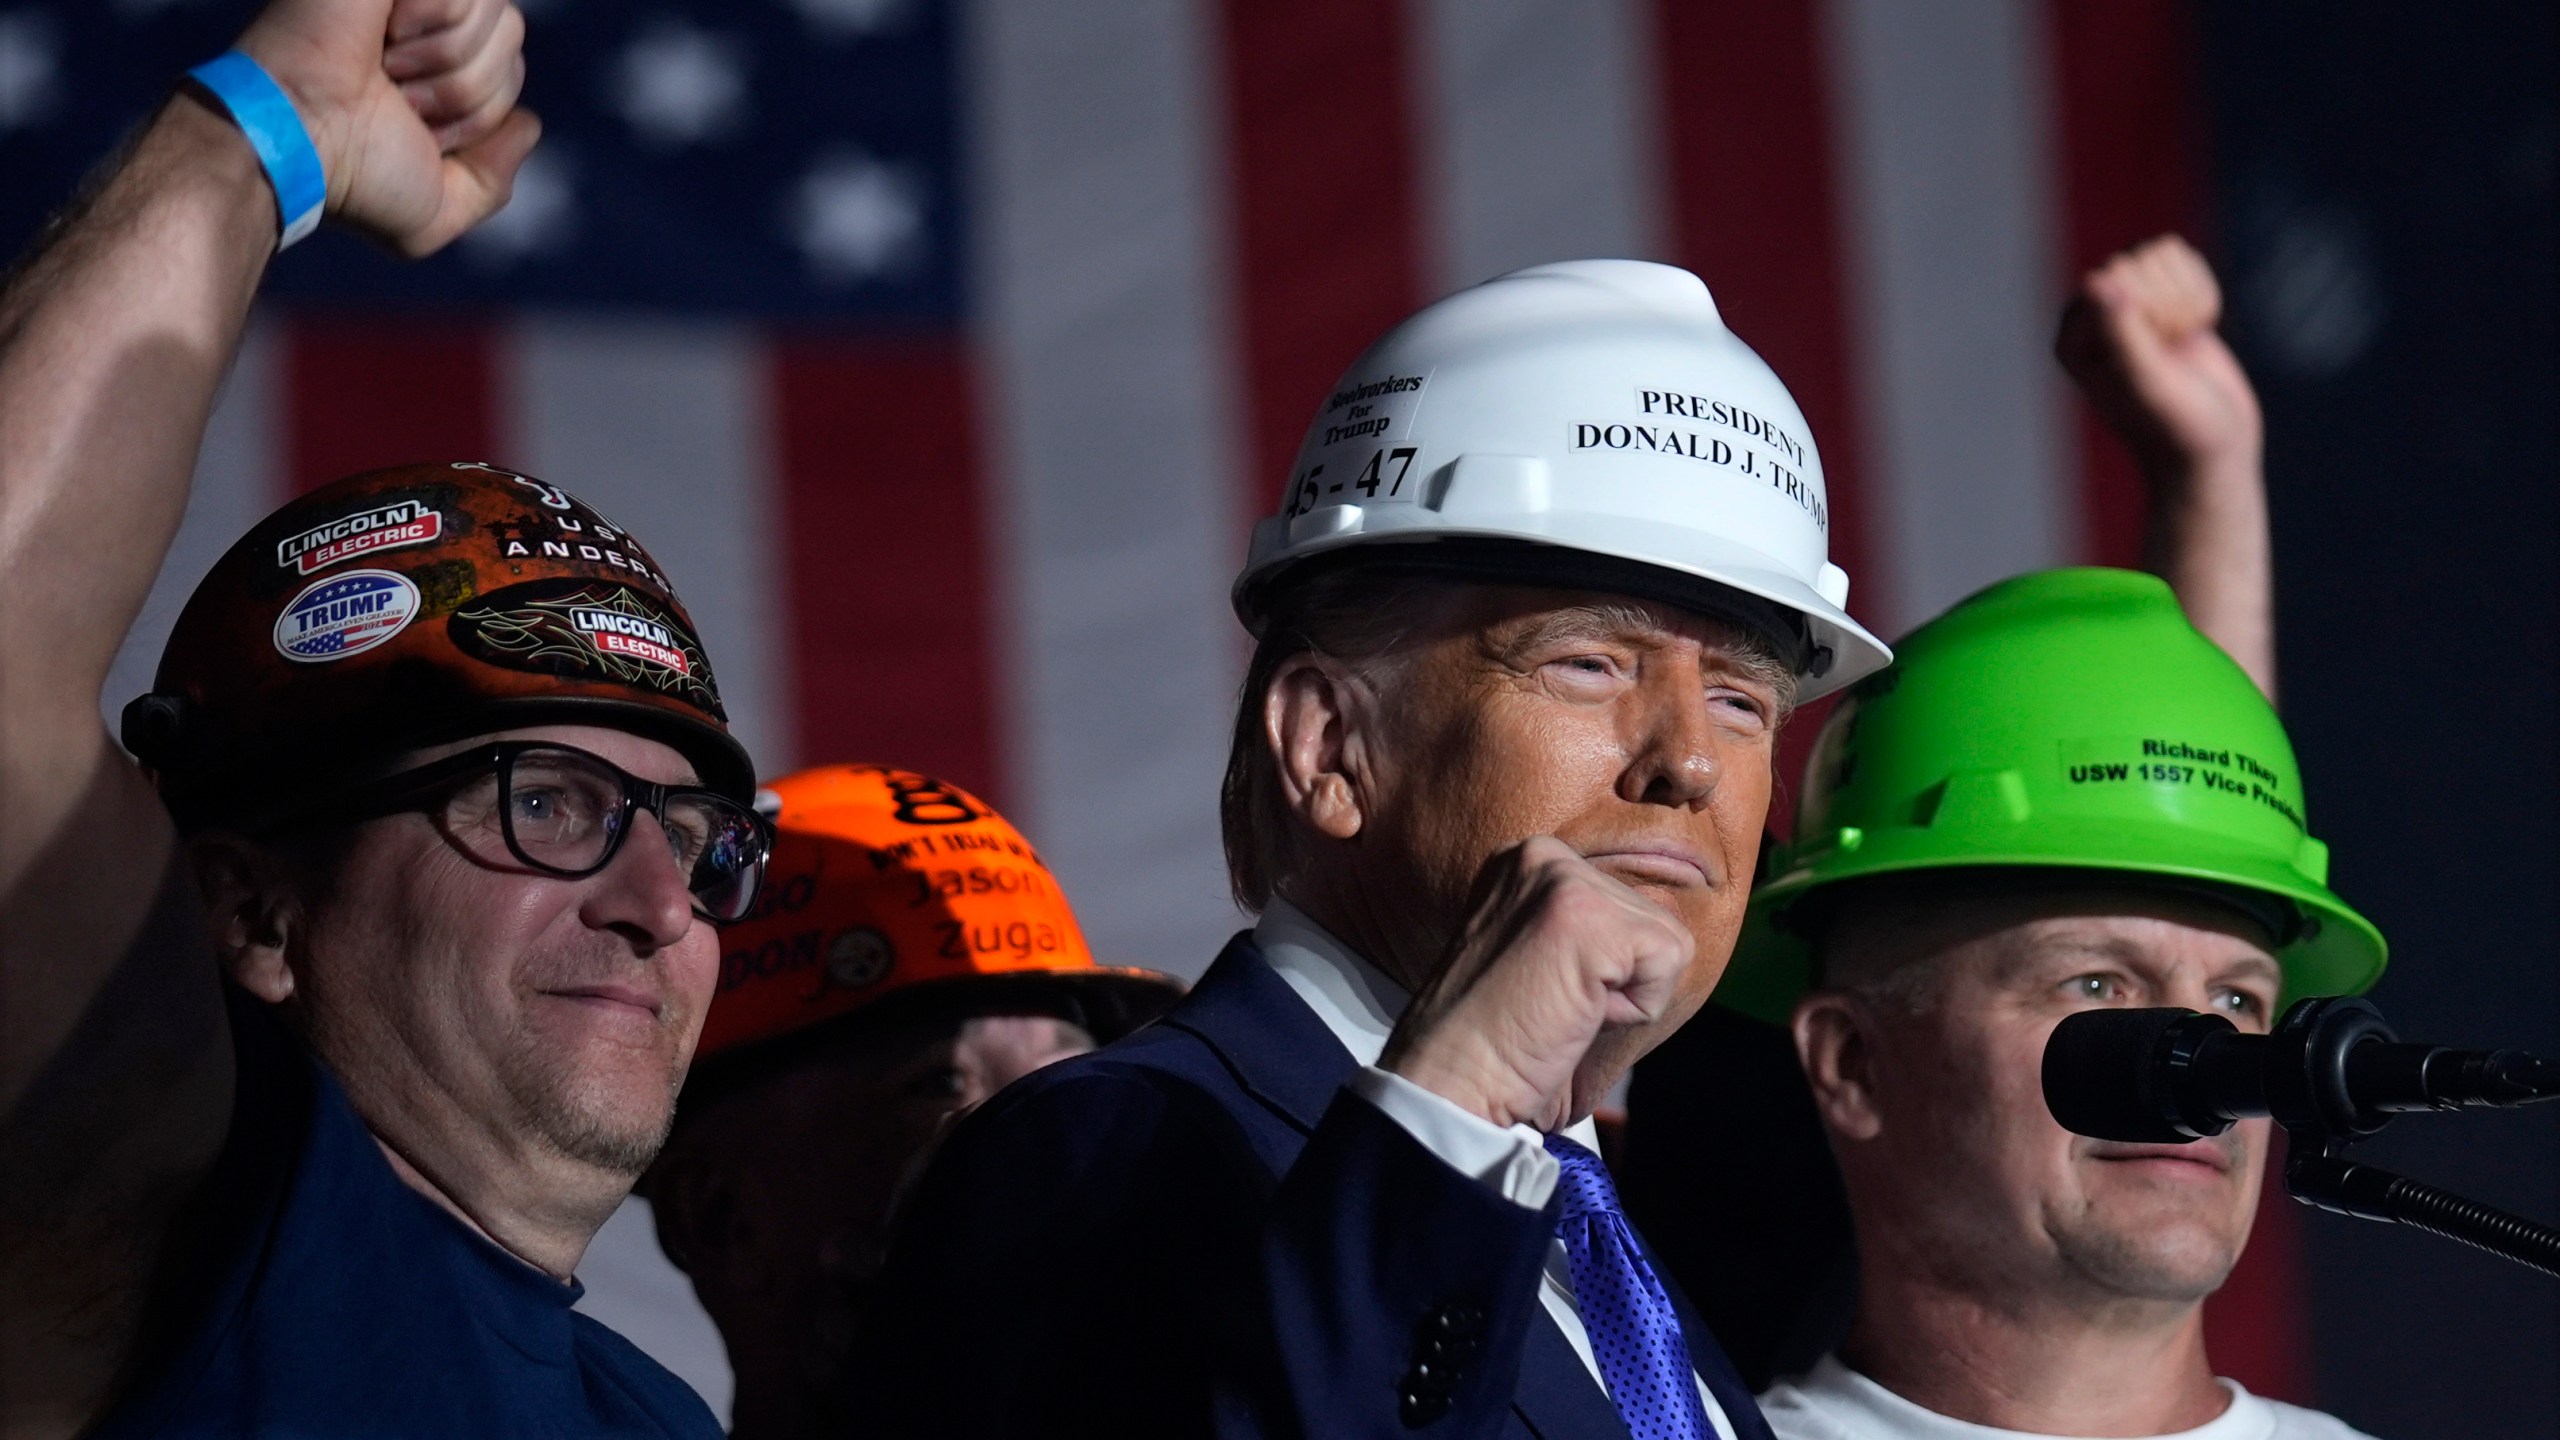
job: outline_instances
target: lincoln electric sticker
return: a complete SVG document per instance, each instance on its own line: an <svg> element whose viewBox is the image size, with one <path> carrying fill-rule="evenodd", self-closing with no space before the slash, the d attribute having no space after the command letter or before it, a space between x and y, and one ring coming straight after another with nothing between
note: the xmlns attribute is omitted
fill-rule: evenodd
<svg viewBox="0 0 2560 1440"><path fill-rule="evenodd" d="M670 624L635 613L597 606L578 606L569 609L570 622L601 652L631 658L683 675L690 675L692 666L685 652L677 648L675 631Z"/></svg>
<svg viewBox="0 0 2560 1440"><path fill-rule="evenodd" d="M359 557L387 550L434 542L443 534L443 513L417 501L405 500L357 511L278 542L276 556L277 564L305 576Z"/></svg>
<svg viewBox="0 0 2560 1440"><path fill-rule="evenodd" d="M314 663L339 660L376 647L392 639L419 614L421 593L405 576L385 571L359 570L317 581L297 594L277 617L273 632L274 647L289 660Z"/></svg>
<svg viewBox="0 0 2560 1440"><path fill-rule="evenodd" d="M534 581L493 591L454 613L449 623L453 640L465 653L508 668L647 688L672 695L718 716L723 714L700 644L674 614L634 588L601 580L553 579Z"/></svg>

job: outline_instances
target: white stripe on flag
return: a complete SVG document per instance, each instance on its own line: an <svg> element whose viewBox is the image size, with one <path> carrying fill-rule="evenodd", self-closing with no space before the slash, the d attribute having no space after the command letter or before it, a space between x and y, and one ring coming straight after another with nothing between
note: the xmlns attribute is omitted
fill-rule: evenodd
<svg viewBox="0 0 2560 1440"><path fill-rule="evenodd" d="M177 615L204 575L234 542L285 499L280 439L282 421L279 348L268 322L255 318L219 394L198 457L184 519L142 609L117 653L100 700L110 734L116 734L123 705L148 690Z"/></svg>
<svg viewBox="0 0 2560 1440"><path fill-rule="evenodd" d="M976 4L965 16L963 66L976 228L973 262L986 400L1012 815L1056 868L1100 960L1197 974L1240 920L1227 897L1215 804L1242 636L1225 602L1244 527L1234 502L1241 441L1227 328L1218 176L1215 36L1205 7L1176 0L1087 0L1036 5Z"/></svg>
<svg viewBox="0 0 2560 1440"><path fill-rule="evenodd" d="M541 317L519 323L499 367L504 450L533 474L561 485L633 531L666 570L698 628L736 732L766 776L789 769L794 757L776 522L762 351L752 333L733 325Z"/></svg>
<svg viewBox="0 0 2560 1440"><path fill-rule="evenodd" d="M1882 566L1864 612L1895 634L1992 580L2065 561L2077 525L2059 382L2048 349L2059 248L2041 16L2036 0L1951 0L1921 7L1898 0L1830 0L1826 14L1842 169L1855 339L1867 408L1867 472Z"/></svg>
<svg viewBox="0 0 2560 1440"><path fill-rule="evenodd" d="M1659 139L1645 6L1631 0L1421 0L1415 6L1416 118L1424 163L1419 166L1437 290L1452 290L1527 265L1586 256L1651 258L1661 254Z"/></svg>

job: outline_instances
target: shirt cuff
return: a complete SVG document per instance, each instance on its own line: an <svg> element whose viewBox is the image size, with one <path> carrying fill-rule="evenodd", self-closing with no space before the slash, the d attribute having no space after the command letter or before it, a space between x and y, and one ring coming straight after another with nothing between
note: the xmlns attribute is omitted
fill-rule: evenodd
<svg viewBox="0 0 2560 1440"><path fill-rule="evenodd" d="M1347 1088L1379 1109L1442 1162L1492 1188L1503 1197L1530 1209L1543 1209L1555 1191L1560 1165L1544 1148L1544 1136L1530 1125L1500 1126L1403 1077L1371 1066L1354 1075Z"/></svg>

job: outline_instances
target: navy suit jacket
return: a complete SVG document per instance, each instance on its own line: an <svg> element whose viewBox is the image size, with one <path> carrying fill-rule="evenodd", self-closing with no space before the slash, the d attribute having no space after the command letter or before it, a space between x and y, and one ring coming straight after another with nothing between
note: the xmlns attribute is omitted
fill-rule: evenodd
<svg viewBox="0 0 2560 1440"><path fill-rule="evenodd" d="M847 1398L857 1433L887 1436L1489 1436L1624 1440L1614 1407L1537 1300L1556 1210L1531 1211L1449 1167L1371 1104L1340 1089L1358 1063L1241 935L1189 995L1158 1023L1103 1050L1034 1072L960 1124L913 1194L872 1304ZM1766 1440L1767 1427L1705 1328L1683 1307L1693 1358L1746 1440Z"/></svg>

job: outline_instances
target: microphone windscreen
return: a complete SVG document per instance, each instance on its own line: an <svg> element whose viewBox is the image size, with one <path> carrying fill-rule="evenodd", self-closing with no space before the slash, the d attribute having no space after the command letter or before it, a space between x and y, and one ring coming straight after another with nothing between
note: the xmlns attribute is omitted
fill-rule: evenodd
<svg viewBox="0 0 2560 1440"><path fill-rule="evenodd" d="M2178 1008L2118 1009L2084 1011L2061 1020L2047 1043L2042 1065L2042 1086L2049 1111L2064 1128L2080 1135L2128 1143L2180 1143L2195 1138L2173 1124L2177 1109L2167 1091L2169 1079L2163 1059L2165 1039L2182 1022L2195 1018L2195 1013Z"/></svg>

